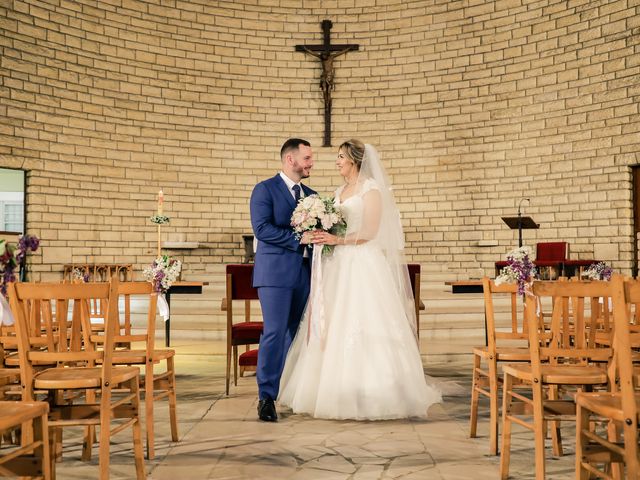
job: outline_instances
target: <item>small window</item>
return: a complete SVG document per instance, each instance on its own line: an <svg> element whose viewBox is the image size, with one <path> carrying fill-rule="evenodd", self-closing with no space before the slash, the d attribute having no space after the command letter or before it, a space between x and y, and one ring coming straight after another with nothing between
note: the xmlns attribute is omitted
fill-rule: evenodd
<svg viewBox="0 0 640 480"><path fill-rule="evenodd" d="M7 233L22 234L25 232L25 171L16 169L0 168L0 230Z"/></svg>

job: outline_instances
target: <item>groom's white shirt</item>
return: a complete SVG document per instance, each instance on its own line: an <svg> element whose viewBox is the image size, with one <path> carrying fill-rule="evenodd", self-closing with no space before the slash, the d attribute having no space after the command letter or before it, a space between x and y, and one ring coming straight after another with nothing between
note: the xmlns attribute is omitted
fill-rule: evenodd
<svg viewBox="0 0 640 480"><path fill-rule="evenodd" d="M300 186L300 196L301 198L305 196L305 195L304 191L300 185L300 183L297 183L290 179L285 173L281 171L280 174L281 178L283 179L289 190L294 199L295 199L295 193L292 189L294 185L296 185Z"/></svg>

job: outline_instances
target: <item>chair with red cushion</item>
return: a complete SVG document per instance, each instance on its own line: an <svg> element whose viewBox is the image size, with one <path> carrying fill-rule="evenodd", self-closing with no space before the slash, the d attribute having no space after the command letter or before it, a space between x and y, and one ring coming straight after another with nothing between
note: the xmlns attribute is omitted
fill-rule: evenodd
<svg viewBox="0 0 640 480"><path fill-rule="evenodd" d="M253 264L228 264L226 268L226 295L221 308L227 312L227 333L226 394L229 395L231 360L233 351L234 375L234 385L237 385L238 371L238 363L242 374L246 370L254 370L257 364L257 349L250 350L249 345L258 345L263 328L262 321L251 321L251 301L258 299L257 289L252 286ZM244 300L244 321L233 323L233 300ZM246 345L248 349L239 356L237 346Z"/></svg>
<svg viewBox="0 0 640 480"><path fill-rule="evenodd" d="M568 257L567 252L568 246L568 242L544 242L536 244L536 259L534 263L541 278L552 280L560 276L563 269L564 264ZM543 270L547 272L546 274L542 274Z"/></svg>

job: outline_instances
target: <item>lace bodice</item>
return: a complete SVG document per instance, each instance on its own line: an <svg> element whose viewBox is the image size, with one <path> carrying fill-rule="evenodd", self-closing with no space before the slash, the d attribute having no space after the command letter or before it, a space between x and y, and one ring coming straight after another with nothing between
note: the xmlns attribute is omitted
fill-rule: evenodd
<svg viewBox="0 0 640 480"><path fill-rule="evenodd" d="M361 230L363 226L364 210L364 195L371 190L378 190L379 188L375 181L371 179L367 179L357 193L342 201L341 196L344 186L339 187L336 191L335 198L335 204L341 209L347 223L347 234L355 233Z"/></svg>

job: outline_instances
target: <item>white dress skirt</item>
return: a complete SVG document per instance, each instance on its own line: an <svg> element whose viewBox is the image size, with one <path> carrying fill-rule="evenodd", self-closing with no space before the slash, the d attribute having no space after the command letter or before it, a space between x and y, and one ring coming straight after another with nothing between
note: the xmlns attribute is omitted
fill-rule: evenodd
<svg viewBox="0 0 640 480"><path fill-rule="evenodd" d="M332 255L322 258L322 284L325 325L324 334L319 336L313 327L310 335L308 316L303 319L287 356L282 377L278 401L281 405L290 407L294 413L308 414L316 418L370 420L426 417L429 406L441 401L441 392L427 384L416 338L405 313L400 296L391 284L392 273L381 249L372 242L359 245L336 246ZM349 225L357 224L357 217L363 208L358 197L349 197L342 206Z"/></svg>

